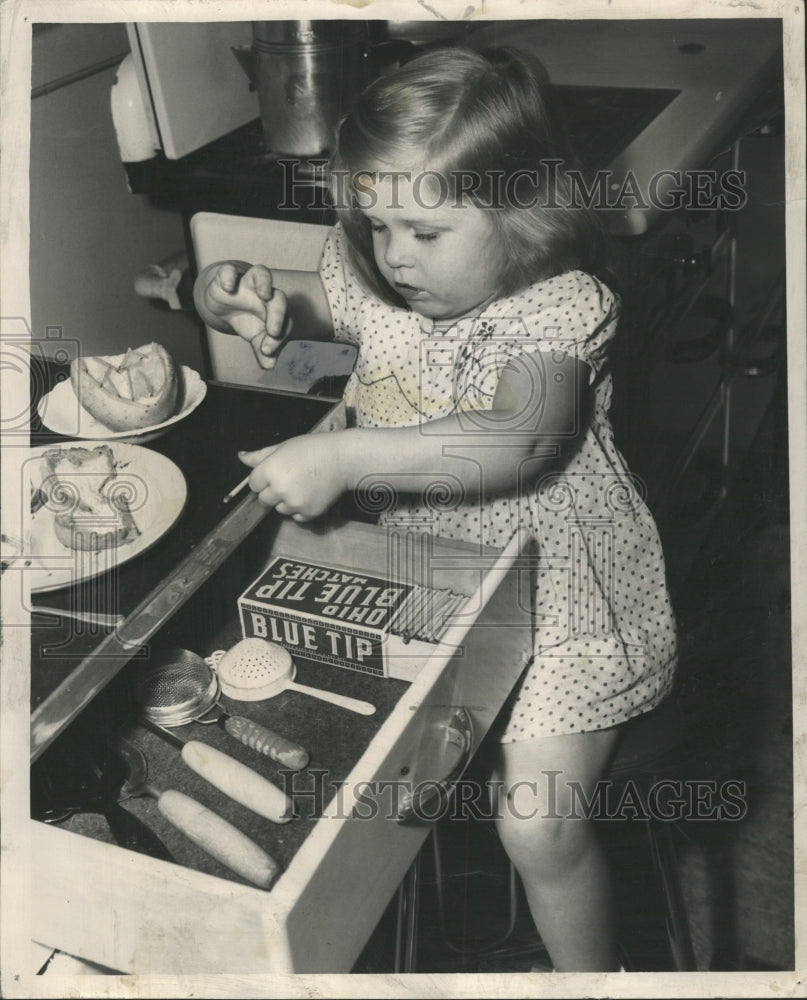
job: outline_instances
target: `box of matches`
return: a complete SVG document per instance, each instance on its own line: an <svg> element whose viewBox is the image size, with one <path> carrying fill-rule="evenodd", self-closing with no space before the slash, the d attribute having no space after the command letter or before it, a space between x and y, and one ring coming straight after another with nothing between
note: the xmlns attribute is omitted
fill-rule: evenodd
<svg viewBox="0 0 807 1000"><path fill-rule="evenodd" d="M243 637L260 637L283 645L292 655L380 676L411 680L439 645L444 631L467 598L463 594L402 582L394 582L355 570L340 569L279 555L237 599Z"/></svg>

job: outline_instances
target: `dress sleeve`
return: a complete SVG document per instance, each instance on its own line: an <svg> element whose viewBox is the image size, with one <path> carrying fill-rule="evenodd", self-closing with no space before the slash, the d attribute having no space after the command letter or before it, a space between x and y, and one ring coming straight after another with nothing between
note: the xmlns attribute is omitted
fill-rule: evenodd
<svg viewBox="0 0 807 1000"><path fill-rule="evenodd" d="M335 340L342 341L358 345L360 340L358 315L369 294L364 288L350 264L347 252L347 241L341 224L337 223L326 238L319 266L319 271L326 293L332 320Z"/></svg>
<svg viewBox="0 0 807 1000"><path fill-rule="evenodd" d="M528 336L536 338L536 348L541 351L559 351L570 353L590 366L596 375L605 364L608 344L615 334L620 308L619 298L604 284L596 278L583 272L573 271L553 279L546 300L536 312L525 317Z"/></svg>
<svg viewBox="0 0 807 1000"><path fill-rule="evenodd" d="M458 384L467 406L490 408L502 372L511 361L523 354L539 352L550 357L571 355L589 366L593 383L605 363L608 343L615 334L619 310L619 298L595 277L574 270L531 286L519 295L500 301L494 313L489 312L477 321L462 353Z"/></svg>

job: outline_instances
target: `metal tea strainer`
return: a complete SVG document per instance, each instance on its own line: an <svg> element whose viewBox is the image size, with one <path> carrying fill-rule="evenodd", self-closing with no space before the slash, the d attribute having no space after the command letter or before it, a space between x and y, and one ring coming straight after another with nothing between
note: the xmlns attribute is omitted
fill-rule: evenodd
<svg viewBox="0 0 807 1000"><path fill-rule="evenodd" d="M134 696L143 718L147 721L165 728L181 727L195 721L204 724L216 723L237 740L288 768L299 770L307 765L310 756L304 748L264 726L243 717L230 715L220 701L220 686L217 674L201 656L187 649L169 649L155 652L150 664L134 679Z"/></svg>

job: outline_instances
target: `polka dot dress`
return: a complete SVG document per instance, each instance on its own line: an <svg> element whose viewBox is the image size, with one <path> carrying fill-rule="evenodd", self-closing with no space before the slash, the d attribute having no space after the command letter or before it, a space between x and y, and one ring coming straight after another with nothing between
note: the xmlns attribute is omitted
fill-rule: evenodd
<svg viewBox="0 0 807 1000"><path fill-rule="evenodd" d="M581 271L571 271L533 285L518 294L492 302L477 315L437 330L433 321L408 310L387 305L366 292L347 261L344 233L337 225L326 241L320 271L330 304L336 337L358 345L358 359L344 396L362 427L416 426L453 413L467 413L472 428L473 410L490 409L501 372L514 357L532 353L543 389L565 378L563 363L571 354L590 368L593 411L579 447L563 467L539 476L525 476L523 487L485 498L457 496L456 482L436 483L426 502L414 505L405 495L381 515L382 522L410 517L442 536L502 547L518 532L535 539L537 569L534 656L497 724L502 742L603 729L657 706L671 688L676 658L676 637L658 531L643 501L641 483L628 470L615 444L608 416L612 383L606 364L606 348L616 329L619 301L603 283Z"/></svg>

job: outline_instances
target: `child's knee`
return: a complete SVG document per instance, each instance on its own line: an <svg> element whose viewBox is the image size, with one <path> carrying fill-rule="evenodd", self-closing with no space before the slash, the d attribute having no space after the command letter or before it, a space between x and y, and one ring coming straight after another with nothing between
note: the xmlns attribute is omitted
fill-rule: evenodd
<svg viewBox="0 0 807 1000"><path fill-rule="evenodd" d="M506 852L519 871L552 877L562 875L579 863L594 838L590 822L579 818L537 812L529 817L511 812L502 814L498 821L499 834Z"/></svg>

